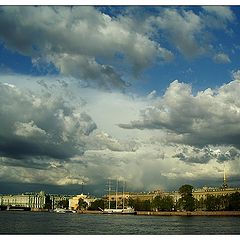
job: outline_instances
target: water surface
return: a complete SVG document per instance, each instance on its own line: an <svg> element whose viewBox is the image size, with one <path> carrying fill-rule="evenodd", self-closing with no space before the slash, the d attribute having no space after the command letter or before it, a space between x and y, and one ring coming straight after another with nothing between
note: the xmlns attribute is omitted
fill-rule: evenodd
<svg viewBox="0 0 240 240"><path fill-rule="evenodd" d="M240 234L240 217L190 216L147 216L125 215L80 214L63 214L43 212L26 212L0 211L0 234L72 234L97 235L110 234L108 235L138 234L145 235L176 234L180 235L185 234Z"/></svg>

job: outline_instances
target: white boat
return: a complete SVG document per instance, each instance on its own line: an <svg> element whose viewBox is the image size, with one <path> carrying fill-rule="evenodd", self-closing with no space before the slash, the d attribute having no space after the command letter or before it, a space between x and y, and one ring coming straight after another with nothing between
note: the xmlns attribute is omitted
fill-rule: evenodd
<svg viewBox="0 0 240 240"><path fill-rule="evenodd" d="M57 208L53 210L55 211L53 212L60 213L76 213L76 211L75 210L71 210L59 208Z"/></svg>
<svg viewBox="0 0 240 240"><path fill-rule="evenodd" d="M129 207L122 209L122 214L136 214L136 212L133 208Z"/></svg>
<svg viewBox="0 0 240 240"><path fill-rule="evenodd" d="M129 207L128 208L122 209L104 209L103 212L105 214L136 214L136 212L133 208Z"/></svg>

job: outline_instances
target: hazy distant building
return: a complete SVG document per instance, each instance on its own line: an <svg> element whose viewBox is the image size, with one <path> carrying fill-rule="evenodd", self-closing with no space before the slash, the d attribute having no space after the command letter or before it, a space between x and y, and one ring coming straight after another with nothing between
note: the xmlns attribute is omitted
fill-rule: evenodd
<svg viewBox="0 0 240 240"><path fill-rule="evenodd" d="M14 206L21 207L40 208L44 208L45 202L45 194L42 190L40 193L29 193L13 195L1 195L0 198L0 202L2 206Z"/></svg>
<svg viewBox="0 0 240 240"><path fill-rule="evenodd" d="M229 195L238 191L239 192L240 192L240 188L218 188L208 187L204 187L201 189L194 189L193 193L193 197L198 200L203 199L203 200L207 198L208 195L217 196L224 196Z"/></svg>
<svg viewBox="0 0 240 240"><path fill-rule="evenodd" d="M112 193L104 196L103 199L108 200L113 201L115 202L117 197L117 201L118 205L121 204L123 197L125 202L126 201L130 198L134 200L138 199L141 201L149 200L152 201L156 196L160 196L162 197L167 196L171 196L173 199L175 204L181 197L181 196L178 191L166 192L160 190L156 190L151 192L145 193L146 192L134 193L125 193L124 195L121 193ZM226 172L225 168L224 166L223 179L223 183L221 187L205 187L197 189L193 189L192 193L194 198L199 201L199 200L203 200L207 198L207 196L211 195L216 197L217 196L224 196L229 195L236 192L240 192L240 188L233 188L228 186Z"/></svg>

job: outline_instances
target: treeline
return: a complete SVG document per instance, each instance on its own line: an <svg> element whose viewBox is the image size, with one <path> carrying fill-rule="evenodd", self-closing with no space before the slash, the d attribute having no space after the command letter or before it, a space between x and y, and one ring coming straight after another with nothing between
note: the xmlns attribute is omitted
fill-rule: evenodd
<svg viewBox="0 0 240 240"><path fill-rule="evenodd" d="M190 185L184 185L179 188L179 193L182 197L175 203L173 197L169 196L159 195L150 201L151 200L142 200L139 198L134 199L130 198L125 201L125 206L129 206L135 209L135 211L193 211L197 210L212 211L240 211L240 193L237 192L223 196L223 195L214 196L209 194L206 198L202 198L198 200L193 197L193 187ZM97 210L107 208L109 208L109 202L105 199L97 199L96 201L92 202L90 206L82 199L79 199L78 206L77 210ZM62 200L54 207L68 208L68 200ZM52 209L52 203L49 196L46 196L45 208ZM115 201L110 201L110 208L116 208ZM119 204L119 209L123 205Z"/></svg>
<svg viewBox="0 0 240 240"><path fill-rule="evenodd" d="M221 195L215 196L210 194L205 198L201 198L200 200L194 199L192 192L193 188L191 185L183 185L183 186L179 188L179 193L181 194L181 198L177 201L176 205L176 209L179 210L183 210L192 211L196 210L217 211L222 211L226 210L231 211L239 211L240 209L240 194L239 192L231 193L233 194Z"/></svg>
<svg viewBox="0 0 240 240"><path fill-rule="evenodd" d="M196 199L195 208L198 210L217 211L225 210L232 211L240 211L240 193L238 192L236 192L229 195L221 196L217 196L209 195L205 198L207 199L200 199L198 202Z"/></svg>
<svg viewBox="0 0 240 240"><path fill-rule="evenodd" d="M191 185L184 185L179 188L179 192L182 197L175 203L173 197L169 196L164 196L160 195L156 196L153 200L142 200L139 198L133 199L131 198L126 201L126 205L131 207L135 209L135 211L193 211L197 210L212 211L240 211L240 193L238 192L223 196L224 195L213 196L215 195L209 195L205 198L201 198L200 200L195 199L192 194L193 188ZM104 208L108 208L108 202L101 199L102 200L97 200L91 204L91 206L87 209L92 210L99 210L99 207L103 209ZM116 202L112 201L110 207L111 208L115 208L115 203Z"/></svg>

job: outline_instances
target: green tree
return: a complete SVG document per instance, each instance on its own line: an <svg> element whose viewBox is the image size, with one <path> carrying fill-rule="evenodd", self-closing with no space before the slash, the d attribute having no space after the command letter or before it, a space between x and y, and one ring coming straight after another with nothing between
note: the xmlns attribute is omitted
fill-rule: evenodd
<svg viewBox="0 0 240 240"><path fill-rule="evenodd" d="M102 199L98 199L93 202L91 204L88 208L88 210L99 210L99 208L104 209L104 200Z"/></svg>
<svg viewBox="0 0 240 240"><path fill-rule="evenodd" d="M166 196L160 197L162 196L157 196L153 199L152 203L152 207L153 209L157 209L159 211L170 211L172 210L174 206L174 202L172 197L170 196Z"/></svg>
<svg viewBox="0 0 240 240"><path fill-rule="evenodd" d="M205 198L206 210L209 211L213 211L217 210L218 206L217 208L217 198L215 196L211 195L207 195L206 200Z"/></svg>
<svg viewBox="0 0 240 240"><path fill-rule="evenodd" d="M229 207L229 196L227 195L223 196L225 195L222 195L218 196L219 200L220 204L219 202L220 206L219 205L220 208L218 209L223 210L227 210Z"/></svg>
<svg viewBox="0 0 240 240"><path fill-rule="evenodd" d="M142 208L141 206L142 210L143 211L151 211L151 204L150 200L146 200L142 202Z"/></svg>
<svg viewBox="0 0 240 240"><path fill-rule="evenodd" d="M134 199L130 198L128 202L128 205L133 208L137 211L151 211L152 207L151 209L151 204L150 200L143 200L143 201L139 199L140 198Z"/></svg>
<svg viewBox="0 0 240 240"><path fill-rule="evenodd" d="M240 209L240 194L239 192L235 192L235 193L230 194L229 198L227 199L229 199L229 203L228 210L235 211L239 211Z"/></svg>
<svg viewBox="0 0 240 240"><path fill-rule="evenodd" d="M45 200L44 210L45 209L52 209L52 200L51 200L49 195L46 195Z"/></svg>
<svg viewBox="0 0 240 240"><path fill-rule="evenodd" d="M160 211L161 209L161 203L162 197L161 196L157 196L153 199L152 204L152 208L157 210Z"/></svg>
<svg viewBox="0 0 240 240"><path fill-rule="evenodd" d="M206 210L205 200L202 196L198 201L196 198L195 202L195 206L197 210Z"/></svg>
<svg viewBox="0 0 240 240"><path fill-rule="evenodd" d="M134 199L130 197L128 200L128 205L136 210L135 207L136 203L136 199L135 201Z"/></svg>
<svg viewBox="0 0 240 240"><path fill-rule="evenodd" d="M60 200L57 204L57 207L60 208L68 209L69 207L69 200L65 199L62 199L64 200Z"/></svg>
<svg viewBox="0 0 240 240"><path fill-rule="evenodd" d="M179 205L180 203L182 209L188 211L194 211L195 209L195 200L192 193L193 187L194 186L189 185L185 184L187 185L182 185L179 189L179 193L181 194L181 198L179 202Z"/></svg>
<svg viewBox="0 0 240 240"><path fill-rule="evenodd" d="M88 205L81 197L78 202L78 206L77 209L80 210L85 210L87 207Z"/></svg>
<svg viewBox="0 0 240 240"><path fill-rule="evenodd" d="M174 201L172 197L170 196L164 196L161 201L161 210L164 211L171 211L173 209L174 205Z"/></svg>

